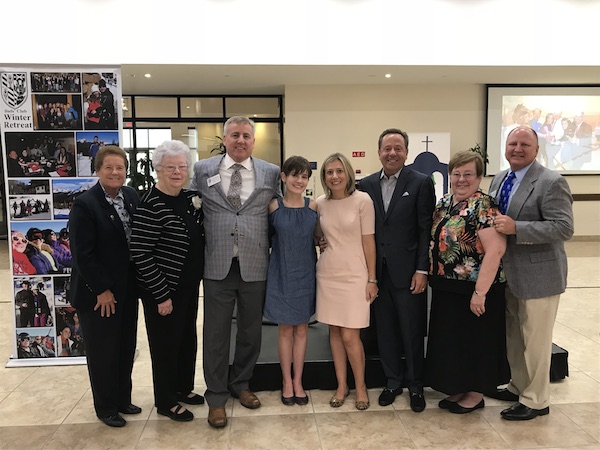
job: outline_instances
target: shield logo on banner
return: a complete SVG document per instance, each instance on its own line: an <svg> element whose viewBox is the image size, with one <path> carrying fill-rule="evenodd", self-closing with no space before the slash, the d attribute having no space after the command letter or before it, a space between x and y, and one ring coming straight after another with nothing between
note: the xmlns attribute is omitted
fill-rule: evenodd
<svg viewBox="0 0 600 450"><path fill-rule="evenodd" d="M16 109L25 103L27 96L27 73L12 73L6 72L1 74L1 96L5 103L11 108Z"/></svg>

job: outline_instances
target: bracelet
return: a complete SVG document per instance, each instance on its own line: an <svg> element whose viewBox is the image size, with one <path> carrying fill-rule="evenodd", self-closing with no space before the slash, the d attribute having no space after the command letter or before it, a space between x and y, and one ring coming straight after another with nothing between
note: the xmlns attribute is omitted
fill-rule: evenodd
<svg viewBox="0 0 600 450"><path fill-rule="evenodd" d="M474 290L475 295L479 296L480 297L486 297L486 294L482 294L480 293L476 290Z"/></svg>
<svg viewBox="0 0 600 450"><path fill-rule="evenodd" d="M368 283L372 283L377 285L378 284L378 280L376 279L374 279L368 278Z"/></svg>

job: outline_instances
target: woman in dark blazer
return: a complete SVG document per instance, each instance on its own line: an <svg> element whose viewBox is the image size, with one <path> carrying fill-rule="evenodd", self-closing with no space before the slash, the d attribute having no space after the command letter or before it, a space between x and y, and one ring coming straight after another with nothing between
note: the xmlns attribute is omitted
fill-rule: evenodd
<svg viewBox="0 0 600 450"><path fill-rule="evenodd" d="M181 141L166 141L156 148L153 155L153 164L157 173L157 183L144 197L134 217L131 246L131 253L137 268L140 283L143 287L142 298L152 361L152 366L155 402L158 414L164 415L176 421L188 421L193 419L193 414L178 402L195 405L204 404L204 397L193 392L197 349L197 336L196 325L198 306L199 284L203 273L204 257L204 243L201 202L196 192L183 190L183 186L188 182L191 159L190 149Z"/></svg>
<svg viewBox="0 0 600 450"><path fill-rule="evenodd" d="M138 194L131 188L124 185L128 165L125 151L115 146L106 146L97 155L95 166L99 179L98 183L75 200L69 219L70 238L73 261L71 280L71 305L77 309L83 335L96 414L107 425L117 427L125 426L126 422L118 413L131 414L141 413L141 408L131 404L131 377L136 341L138 308L135 269L130 259L128 242L131 228L131 218L139 202Z"/></svg>

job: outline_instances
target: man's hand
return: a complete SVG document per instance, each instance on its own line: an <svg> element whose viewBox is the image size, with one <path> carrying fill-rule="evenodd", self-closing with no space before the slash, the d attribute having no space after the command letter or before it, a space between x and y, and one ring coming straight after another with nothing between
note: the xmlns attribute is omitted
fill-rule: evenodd
<svg viewBox="0 0 600 450"><path fill-rule="evenodd" d="M103 292L97 296L97 302L94 308L94 312L100 308L102 317L109 317L115 314L115 304L117 303L111 290L108 289Z"/></svg>
<svg viewBox="0 0 600 450"><path fill-rule="evenodd" d="M500 233L507 235L516 235L516 224L514 220L510 217L506 215L498 214L494 220L494 228Z"/></svg>
<svg viewBox="0 0 600 450"><path fill-rule="evenodd" d="M427 276L428 275L416 272L415 273L412 278L411 282L410 289L413 295L420 294L424 292L427 287Z"/></svg>

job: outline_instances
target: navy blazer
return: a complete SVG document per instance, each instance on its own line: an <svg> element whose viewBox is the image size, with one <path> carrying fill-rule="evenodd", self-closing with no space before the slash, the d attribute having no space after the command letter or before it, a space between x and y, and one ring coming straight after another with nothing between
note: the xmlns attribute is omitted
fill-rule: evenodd
<svg viewBox="0 0 600 450"><path fill-rule="evenodd" d="M130 252L122 222L114 207L107 202L101 185L98 183L85 193L75 199L69 218L69 233L73 262L71 278L71 305L79 309L92 310L97 301L97 296L107 289L111 290L117 302L126 300L127 283L131 278L133 266L130 262ZM122 186L127 211L132 217L139 203L137 192L132 187Z"/></svg>
<svg viewBox="0 0 600 450"><path fill-rule="evenodd" d="M360 181L359 188L370 195L374 203L376 223L375 234L377 252L377 278L381 277L384 256L395 288L409 288L414 274L416 270L429 271L429 262L428 249L431 236L432 216L435 203L435 196L433 184L431 178L417 171L405 167L401 170L387 213L384 209L380 183L381 171L375 173Z"/></svg>

